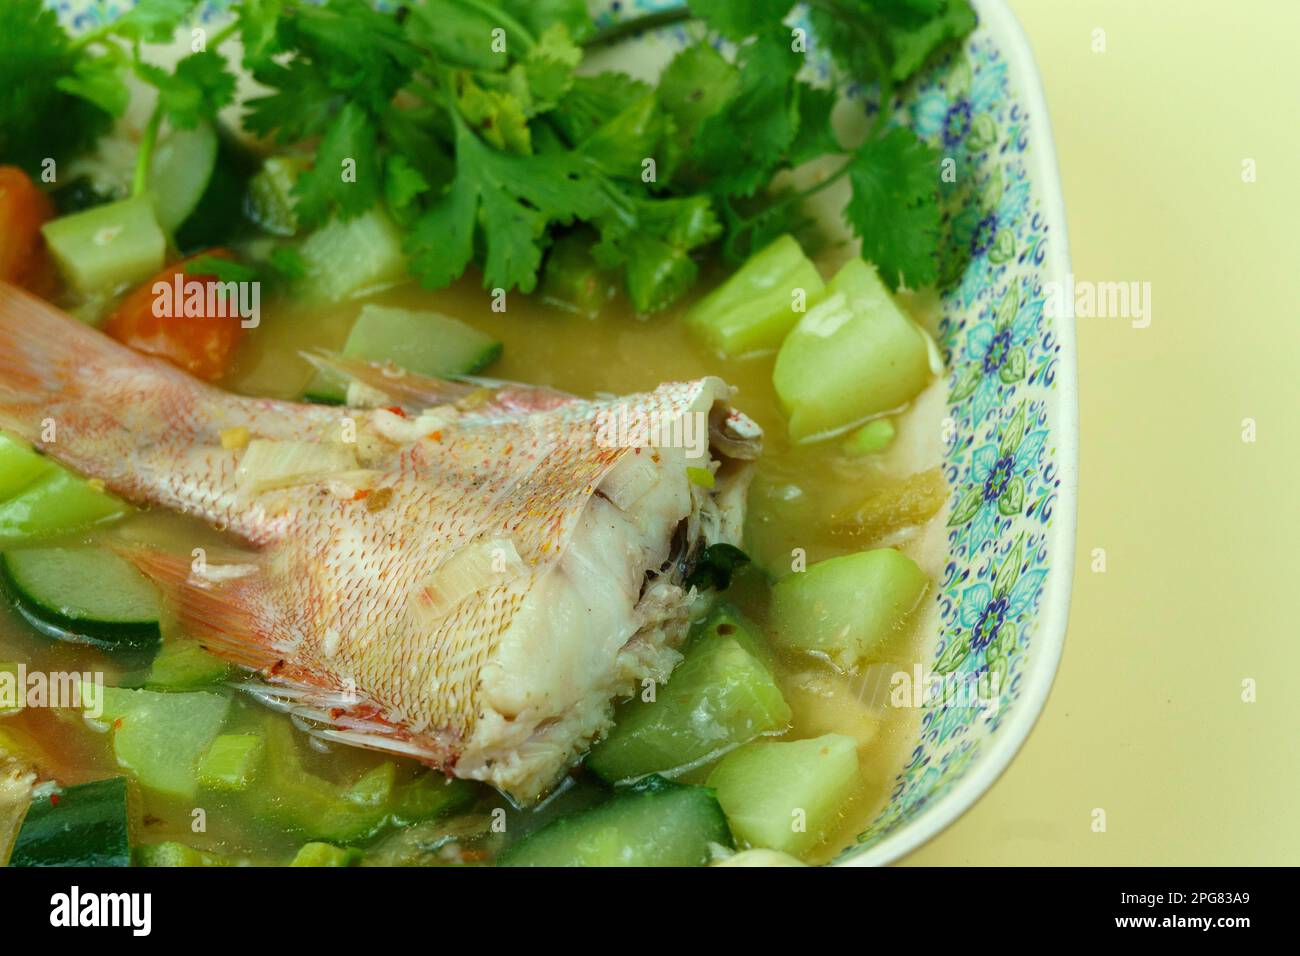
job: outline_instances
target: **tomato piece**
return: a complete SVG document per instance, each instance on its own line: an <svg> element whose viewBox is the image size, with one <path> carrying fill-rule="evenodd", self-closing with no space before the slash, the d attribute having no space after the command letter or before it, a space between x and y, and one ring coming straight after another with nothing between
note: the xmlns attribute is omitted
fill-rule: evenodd
<svg viewBox="0 0 1300 956"><path fill-rule="evenodd" d="M41 294L47 294L53 291L50 287L53 274L50 261L40 230L42 225L54 217L55 210L50 199L23 170L13 166L0 166L0 279L27 287Z"/></svg>
<svg viewBox="0 0 1300 956"><path fill-rule="evenodd" d="M120 303L102 328L106 333L137 351L163 358L201 379L215 382L226 373L243 329L234 303L219 304L213 311L214 300L206 294L187 303L186 284L196 282L204 284L219 281L216 275L197 273L191 267L197 260L212 257L234 259L233 254L226 249L213 249L173 264L129 293ZM163 296L155 292L155 285L165 283L171 291ZM178 280L183 294L175 296Z"/></svg>

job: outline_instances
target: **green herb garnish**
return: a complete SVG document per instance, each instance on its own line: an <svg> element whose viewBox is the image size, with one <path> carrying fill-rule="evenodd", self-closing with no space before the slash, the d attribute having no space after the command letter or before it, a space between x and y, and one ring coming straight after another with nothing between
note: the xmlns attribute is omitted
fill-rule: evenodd
<svg viewBox="0 0 1300 956"><path fill-rule="evenodd" d="M803 200L845 178L853 191L844 216L888 286L921 286L939 279L939 154L908 130L889 125L893 94L946 43L967 34L976 22L968 0L810 0L805 5L815 37L847 80L880 84L882 105L864 141L842 145L830 127L836 94L800 79L808 43L791 25L794 0L703 0L598 30L580 0L421 0L381 12L365 0L243 0L232 5L232 20L169 70L150 63L141 52L148 44L167 43L194 12L197 0L144 0L116 21L71 39L39 0L7 0L0 12L0 74L0 121L0 159L29 166L84 149L126 110L129 73L158 89L158 101L142 139L134 186L142 191L161 124L185 129L214 118L234 94L234 76L219 48L237 33L244 45L243 66L269 91L246 104L247 129L287 147L310 146L316 159L292 187L298 221L306 228L361 215L380 202L406 230L410 270L427 287L447 286L476 264L488 289L534 291L556 240L576 233L598 269L619 275L636 309L650 313L674 303L697 282L699 250L718 242L733 263L804 222ZM698 38L671 61L656 86L616 73L578 76L587 49L607 46L637 30L689 19ZM827 155L839 158L826 177L803 191L772 187L779 173Z"/></svg>

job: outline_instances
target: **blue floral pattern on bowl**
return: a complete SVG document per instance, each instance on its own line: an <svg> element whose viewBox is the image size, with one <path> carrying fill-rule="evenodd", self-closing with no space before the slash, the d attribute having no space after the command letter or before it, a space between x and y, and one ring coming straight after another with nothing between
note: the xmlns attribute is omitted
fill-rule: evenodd
<svg viewBox="0 0 1300 956"><path fill-rule="evenodd" d="M936 674L996 682L998 706L985 710L926 703L920 721L919 734L881 813L838 859L856 858L919 819L925 810L951 793L982 761L1017 708L1032 708L1022 732L1026 732L1047 689L1031 704L1022 702L1035 637L1053 644L1045 665L1054 669L1061 634L1040 635L1043 597L1054 565L1067 583L1073 554L1067 554L1069 534L1051 534L1059 504L1065 500L1072 529L1074 488L1062 484L1073 471L1073 419L1057 386L1065 361L1072 382L1073 356L1063 352L1073 328L1045 314L1046 283L1063 271L1065 259L1060 217L1044 206L1048 185L1031 178L1029 156L1050 140L1027 109L1025 92L1012 87L1005 32L988 28L985 13L1001 0L976 0L982 24L962 45L899 93L896 114L955 163L957 178L968 186L946 217L950 243L970 259L943 297L938 339L949 373L944 474L952 491L946 567L937 591L941 628L928 666ZM50 0L72 30L91 29L134 5L134 0ZM680 6L681 0L598 0L592 7L602 24ZM657 40L678 48L693 40L695 33L676 25L659 31ZM232 0L205 0L198 15L204 23L223 16ZM874 110L870 92L850 82L846 92ZM829 67L812 50L811 75L825 78ZM875 854L876 862L892 859L895 853Z"/></svg>

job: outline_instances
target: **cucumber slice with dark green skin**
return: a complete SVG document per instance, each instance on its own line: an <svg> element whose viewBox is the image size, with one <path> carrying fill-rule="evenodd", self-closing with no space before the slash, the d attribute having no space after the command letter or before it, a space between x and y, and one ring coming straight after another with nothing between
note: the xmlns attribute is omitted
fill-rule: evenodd
<svg viewBox="0 0 1300 956"><path fill-rule="evenodd" d="M47 548L12 551L0 556L0 575L24 617L42 633L60 640L95 645L109 650L122 649L141 650L155 647L159 641L159 596L154 586L130 564L110 551L92 547L76 548Z"/></svg>
<svg viewBox="0 0 1300 956"><path fill-rule="evenodd" d="M769 670L753 650L757 642L737 617L733 615L718 621L687 650L685 658L651 702L638 698L620 708L613 731L590 752L586 766L604 779L615 782L633 779L652 773L675 775L702 764L762 734L786 730L792 714Z"/></svg>
<svg viewBox="0 0 1300 956"><path fill-rule="evenodd" d="M726 820L711 789L673 783L653 775L621 791L594 808L563 817L533 833L505 852L499 861L502 866L703 866L712 861L712 844L730 847L734 844Z"/></svg>
<svg viewBox="0 0 1300 956"><path fill-rule="evenodd" d="M115 777L70 787L51 798L40 799L29 809L10 858L9 866L46 867L64 866L117 867L130 865L126 777Z"/></svg>

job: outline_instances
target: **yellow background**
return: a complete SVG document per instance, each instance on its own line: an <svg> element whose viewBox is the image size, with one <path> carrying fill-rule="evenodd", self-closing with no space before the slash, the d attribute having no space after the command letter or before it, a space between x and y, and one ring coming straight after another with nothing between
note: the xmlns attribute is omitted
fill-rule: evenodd
<svg viewBox="0 0 1300 956"><path fill-rule="evenodd" d="M1044 715L1008 771L965 817L904 861L910 864L1300 864L1300 453L1300 30L1300 1L1286 0L1012 0L1043 75L1062 174L1075 273L1079 281L1150 281L1153 323L1140 331L1124 319L1078 319L1081 435L1078 564L1065 655ZM1258 702L1242 703L1242 680L1256 680ZM1257 421L1257 442L1242 442L1242 420ZM1242 183L1242 162L1256 160L1257 182ZM1106 832L1093 832L1093 808L1106 811ZM1106 53L1091 52L1096 28L1105 29ZM1105 548L1106 572L1091 571L1096 548Z"/></svg>

